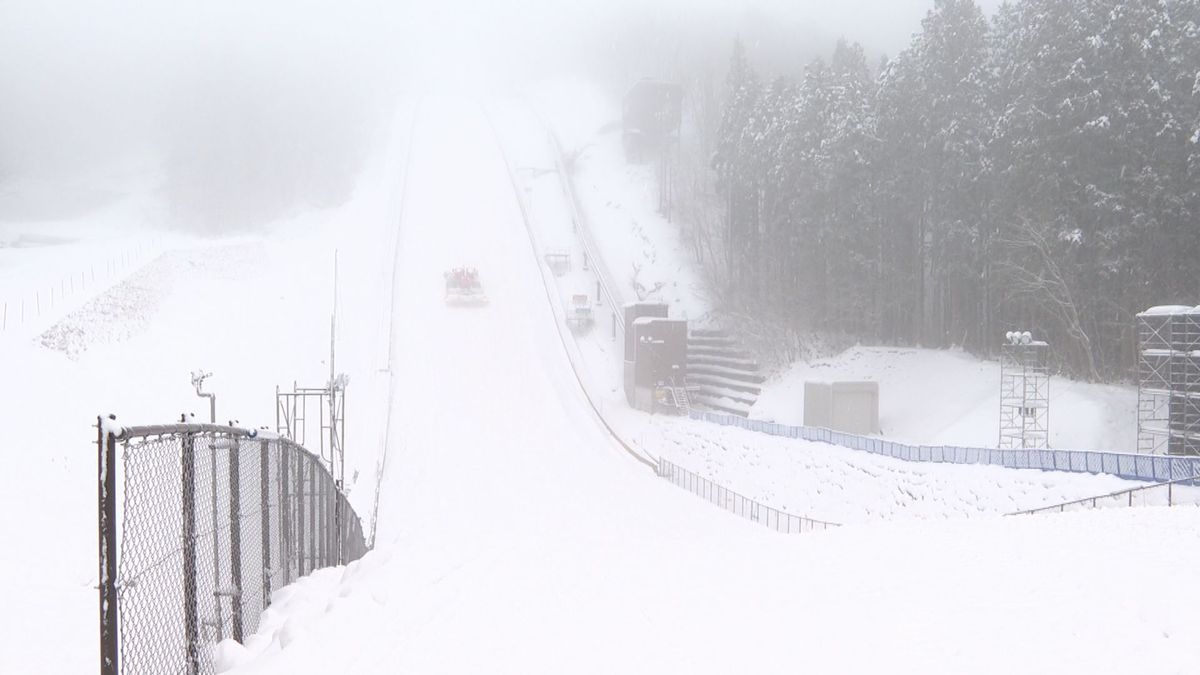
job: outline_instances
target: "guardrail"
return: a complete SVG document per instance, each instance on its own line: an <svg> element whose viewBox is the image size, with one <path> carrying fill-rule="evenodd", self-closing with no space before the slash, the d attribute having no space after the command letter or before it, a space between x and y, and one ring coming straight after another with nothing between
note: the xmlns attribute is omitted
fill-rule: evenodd
<svg viewBox="0 0 1200 675"><path fill-rule="evenodd" d="M360 520L321 459L289 440L231 426L184 424L123 428L104 418L98 419L100 674L137 673L213 673L216 645L228 637L239 641L256 630L260 616L270 604L272 591L316 569L359 559L366 551Z"/></svg>
<svg viewBox="0 0 1200 675"><path fill-rule="evenodd" d="M660 457L656 471L657 475L725 510L781 533L799 533L823 530L833 527L840 527L840 524L788 513L744 496Z"/></svg>
<svg viewBox="0 0 1200 675"><path fill-rule="evenodd" d="M1015 512L1007 515L1023 515L1114 507L1155 506L1194 505L1200 504L1200 489L1197 485L1197 476L1193 476L1119 491L1093 497L1074 500L1055 505Z"/></svg>
<svg viewBox="0 0 1200 675"><path fill-rule="evenodd" d="M577 196L572 177L563 160L564 152L560 139L543 118L541 123L545 128L552 147L556 170L560 180L560 185L572 219L573 229L579 236L589 263L594 270L603 295L608 298L608 302L616 324L623 336L625 331L624 318L624 309L625 302L614 277L605 263Z"/></svg>
<svg viewBox="0 0 1200 675"><path fill-rule="evenodd" d="M941 463L988 465L1010 468L1113 475L1124 479L1157 482L1192 479L1200 473L1200 457L1148 455L1094 451L978 448L973 447L913 445L890 441L880 438L854 435L821 428L785 425L729 415L692 411L691 418L780 437L824 443L907 461Z"/></svg>
<svg viewBox="0 0 1200 675"><path fill-rule="evenodd" d="M587 385L581 370L578 346L566 330L566 320L564 308L555 298L557 294L556 284L541 257L541 247L511 161L485 106L483 111L490 127L511 185L529 243L531 252L539 273L544 293L555 322L555 327L571 370L587 402L612 439L628 454L649 468L654 469L653 459L636 450L619 435L602 412Z"/></svg>

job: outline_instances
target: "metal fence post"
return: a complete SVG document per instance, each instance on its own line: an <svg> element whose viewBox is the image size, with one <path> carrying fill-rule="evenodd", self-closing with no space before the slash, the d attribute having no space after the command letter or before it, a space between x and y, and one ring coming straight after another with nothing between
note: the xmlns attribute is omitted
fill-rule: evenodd
<svg viewBox="0 0 1200 675"><path fill-rule="evenodd" d="M296 489L295 500L296 508L294 516L296 527L296 541L295 556L297 564L297 577L304 576L305 572L304 565L305 541L304 502L304 490L303 477L305 464L301 453L296 453Z"/></svg>
<svg viewBox="0 0 1200 675"><path fill-rule="evenodd" d="M196 675L199 671L199 646L197 607L196 546L195 504L195 468L194 435L191 431L183 434L181 442L182 494L183 538L183 567L184 623L187 672L191 675Z"/></svg>
<svg viewBox="0 0 1200 675"><path fill-rule="evenodd" d="M101 654L100 675L116 675L119 671L118 633L118 601L116 579L117 570L116 511L116 435L105 431L102 418L97 417L98 484L99 570L99 593Z"/></svg>
<svg viewBox="0 0 1200 675"><path fill-rule="evenodd" d="M261 527L262 571L263 588L262 605L264 609L268 606L271 593L271 563L269 494L270 490L269 473L269 442L263 439L260 443L260 505Z"/></svg>
<svg viewBox="0 0 1200 675"><path fill-rule="evenodd" d="M325 497L325 480L317 480L319 464L315 464L313 472L313 483L315 487L314 500L316 508L314 509L315 513L316 525L314 529L318 534L315 543L316 552L314 570L326 565L326 544L327 530L326 526L327 512Z"/></svg>
<svg viewBox="0 0 1200 675"><path fill-rule="evenodd" d="M308 573L317 568L317 541L320 537L320 532L317 531L317 505L320 501L317 494L317 462L310 457L307 462L308 468Z"/></svg>
<svg viewBox="0 0 1200 675"><path fill-rule="evenodd" d="M334 493L334 531L333 535L335 564L340 565L346 564L346 553L344 549L343 524L344 513L340 490Z"/></svg>
<svg viewBox="0 0 1200 675"><path fill-rule="evenodd" d="M285 442L279 442L279 509L280 525L279 530L280 552L280 563L283 575L283 581L285 585L291 581L291 539L293 534L291 512L290 478L288 473L290 448Z"/></svg>
<svg viewBox="0 0 1200 675"><path fill-rule="evenodd" d="M236 436L231 436L229 454L230 530L230 567L232 587L230 597L233 639L239 642L243 642L241 531L240 494L240 470L239 443Z"/></svg>
<svg viewBox="0 0 1200 675"><path fill-rule="evenodd" d="M326 481L325 498L326 513L325 518L326 535L324 539L326 546L326 566L338 564L336 553L336 540L335 536L337 508L335 497L336 493L332 479Z"/></svg>

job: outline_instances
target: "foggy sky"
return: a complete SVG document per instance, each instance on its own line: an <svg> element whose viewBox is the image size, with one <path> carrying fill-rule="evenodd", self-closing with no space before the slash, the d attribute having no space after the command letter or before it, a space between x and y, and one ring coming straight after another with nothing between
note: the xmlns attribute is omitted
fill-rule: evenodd
<svg viewBox="0 0 1200 675"><path fill-rule="evenodd" d="M334 179L329 200L344 191L345 178L319 173L351 169L374 141L380 121L396 98L432 86L480 92L510 87L529 77L562 76L619 61L615 79L654 74L648 70L669 68L669 59L693 59L699 44L714 64L726 61L733 37L745 31L751 39L768 26L794 66L828 50L838 36L862 42L872 54L893 54L906 46L933 0L583 0L533 0L402 3L379 0L208 0L204 2L153 0L0 0L0 197L30 178L66 182L110 170L111 163L132 159L159 166L174 181L173 194L194 202L223 184L276 172L302 186ZM327 157L332 168L298 166ZM289 193L296 190L264 183L263 191ZM982 0L990 12L1001 0Z"/></svg>

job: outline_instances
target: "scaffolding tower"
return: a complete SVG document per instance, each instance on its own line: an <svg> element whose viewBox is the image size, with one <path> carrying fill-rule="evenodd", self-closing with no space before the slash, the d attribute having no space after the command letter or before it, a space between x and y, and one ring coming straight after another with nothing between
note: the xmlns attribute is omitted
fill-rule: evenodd
<svg viewBox="0 0 1200 675"><path fill-rule="evenodd" d="M1200 455L1200 308L1181 306L1165 306L1152 308L1136 316L1138 343L1138 453L1149 454Z"/></svg>
<svg viewBox="0 0 1200 675"><path fill-rule="evenodd" d="M1049 448L1049 394L1048 343L1032 340L1029 333L1010 332L1001 351L1001 391L999 448Z"/></svg>
<svg viewBox="0 0 1200 675"><path fill-rule="evenodd" d="M276 430L279 435L287 438L317 454L329 470L340 489L344 484L345 395L346 377L340 376L333 379L324 387L300 387L294 382L292 391L283 391L276 387Z"/></svg>

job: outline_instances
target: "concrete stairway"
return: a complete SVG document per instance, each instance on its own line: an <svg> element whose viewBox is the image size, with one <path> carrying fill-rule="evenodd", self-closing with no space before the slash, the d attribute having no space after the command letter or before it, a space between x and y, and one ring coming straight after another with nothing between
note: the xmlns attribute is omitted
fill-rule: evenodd
<svg viewBox="0 0 1200 675"><path fill-rule="evenodd" d="M688 347L688 385L696 390L691 401L693 408L738 415L746 417L761 391L761 385L765 380L756 361L732 337L720 330L706 329L689 330Z"/></svg>

